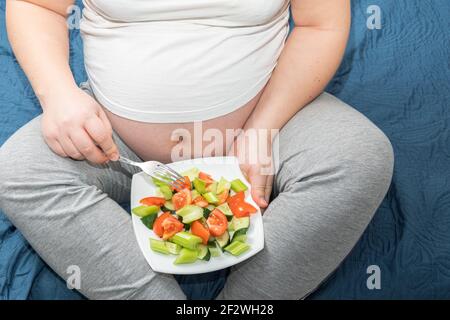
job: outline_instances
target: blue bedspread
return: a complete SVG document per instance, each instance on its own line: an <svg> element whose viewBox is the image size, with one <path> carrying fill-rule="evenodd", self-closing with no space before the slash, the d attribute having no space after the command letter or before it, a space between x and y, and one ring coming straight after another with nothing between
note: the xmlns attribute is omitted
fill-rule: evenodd
<svg viewBox="0 0 450 320"><path fill-rule="evenodd" d="M353 21L350 40L343 63L327 90L353 106L375 122L390 138L395 150L395 173L390 191L363 237L338 270L310 297L314 299L377 298L450 298L450 62L450 0L357 0L352 2ZM81 299L81 295L66 288L64 283L40 259L20 234L0 212L0 298L5 299ZM32 90L13 56L6 36L4 16L5 0L0 1L0 145L20 127L41 112ZM71 33L71 63L77 82L85 79L82 58L82 48L78 31L74 29ZM218 288L204 280L195 282L192 278L183 284L190 297L208 297ZM371 265L378 265L381 276L381 290L368 290L366 268ZM366 25L378 26L370 17L379 7L381 15L381 29L371 29Z"/></svg>

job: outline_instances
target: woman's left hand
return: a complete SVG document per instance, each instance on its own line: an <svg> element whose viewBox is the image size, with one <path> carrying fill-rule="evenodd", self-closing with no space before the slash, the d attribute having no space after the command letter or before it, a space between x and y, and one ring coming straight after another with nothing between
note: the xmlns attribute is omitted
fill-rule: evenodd
<svg viewBox="0 0 450 320"><path fill-rule="evenodd" d="M252 139L248 139L250 135L241 134L234 142L229 150L228 155L237 157L239 161L240 167L242 172L251 185L251 194L253 199L260 208L264 210L268 206L272 189L274 177L273 172L272 143L271 139L261 138Z"/></svg>

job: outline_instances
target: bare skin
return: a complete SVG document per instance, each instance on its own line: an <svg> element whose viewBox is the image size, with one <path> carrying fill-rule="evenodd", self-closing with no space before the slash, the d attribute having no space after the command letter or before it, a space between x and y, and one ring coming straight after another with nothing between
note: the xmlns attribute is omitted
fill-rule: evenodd
<svg viewBox="0 0 450 320"><path fill-rule="evenodd" d="M132 149L145 159L156 159L167 161L174 143L170 138L173 129L181 124L162 124L138 123L118 117L104 110L95 100L77 87L68 64L68 33L65 20L67 7L73 4L73 0L7 0L6 18L9 39L18 60L30 81L43 109L42 128L44 138L52 150L60 156L100 163L118 159L117 148L112 138L112 129L116 130ZM222 131L227 128L260 129L280 129L301 109L321 93L339 66L347 41L350 23L350 0L290 0L295 26L285 46L270 80L262 92L247 105L233 113L204 123L204 127L214 127ZM226 148L241 160L241 169L247 176L252 186L252 196L260 207L267 207L273 179L270 175L261 174L260 164L248 163L249 154L258 150L248 150L240 146L239 139ZM192 124L182 124L187 129L192 131ZM270 149L273 141L263 141Z"/></svg>
<svg viewBox="0 0 450 320"><path fill-rule="evenodd" d="M114 129L128 146L138 155L145 160L155 160L168 163L172 162L171 153L172 149L179 143L186 143L187 140L183 141L171 135L177 130L182 129L188 130L193 135L194 128L194 123L183 123L163 124L139 122L127 119L116 115L105 109L105 111ZM237 110L222 117L216 118L202 122L203 131L212 128L217 129L225 136L225 131L228 129L238 130L243 128L246 121L255 107L262 93L260 93L245 105ZM214 156L225 155L232 145L229 143L223 145L223 149L214 151ZM193 151L193 140L192 138L190 147ZM203 145L209 143L204 141ZM140 136L140 140L135 138Z"/></svg>

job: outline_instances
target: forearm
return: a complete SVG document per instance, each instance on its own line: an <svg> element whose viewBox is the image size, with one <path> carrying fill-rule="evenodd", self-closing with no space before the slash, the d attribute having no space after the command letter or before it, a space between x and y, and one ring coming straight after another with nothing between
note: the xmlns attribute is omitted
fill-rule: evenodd
<svg viewBox="0 0 450 320"><path fill-rule="evenodd" d="M245 128L281 129L298 111L310 102L322 92L335 73L341 61L345 48L348 35L348 28L323 28L303 26L295 27L288 39L271 78L266 87L254 111L246 123Z"/></svg>
<svg viewBox="0 0 450 320"><path fill-rule="evenodd" d="M8 35L11 45L16 57L25 73L30 81L35 92L43 107L46 105L46 100L55 95L62 94L69 88L75 85L74 79L69 66L69 48L68 31L65 18L62 14L65 11L61 4L68 1L61 1L59 5L59 13L35 4L23 1L7 0L6 20Z"/></svg>

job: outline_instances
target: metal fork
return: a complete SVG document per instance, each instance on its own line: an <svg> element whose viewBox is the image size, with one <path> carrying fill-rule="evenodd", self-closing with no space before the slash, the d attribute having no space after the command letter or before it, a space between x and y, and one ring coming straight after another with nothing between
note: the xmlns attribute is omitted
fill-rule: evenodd
<svg viewBox="0 0 450 320"><path fill-rule="evenodd" d="M131 160L122 156L120 156L118 161L127 164L138 167L145 173L153 178L160 180L167 183L171 186L177 189L182 189L185 187L183 183L184 181L184 177L168 166L161 163L157 161L137 162Z"/></svg>

